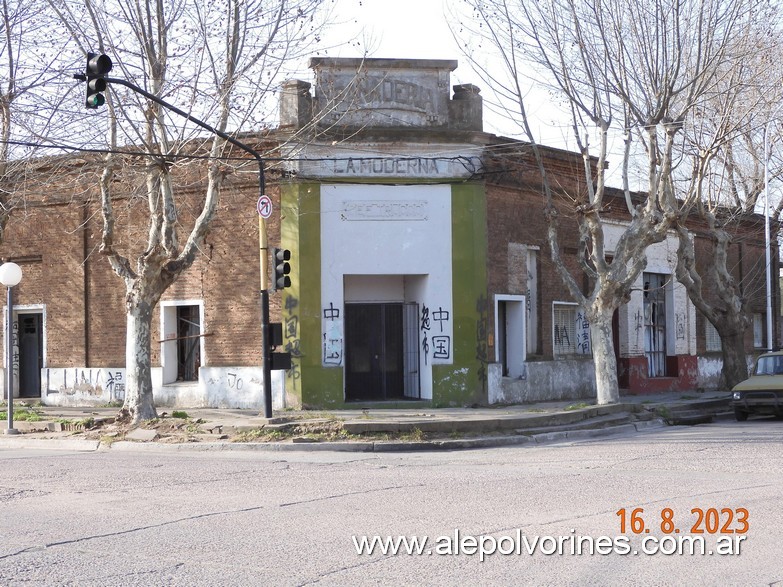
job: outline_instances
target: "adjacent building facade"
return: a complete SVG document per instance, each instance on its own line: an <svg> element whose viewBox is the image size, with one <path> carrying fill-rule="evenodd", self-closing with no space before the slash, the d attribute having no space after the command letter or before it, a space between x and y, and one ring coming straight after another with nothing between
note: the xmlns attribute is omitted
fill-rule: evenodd
<svg viewBox="0 0 783 587"><path fill-rule="evenodd" d="M483 132L481 91L473 85L450 86L456 60L313 59L314 84L293 79L282 87L281 123L273 138L279 144L281 165L267 185L276 209L266 228L270 241L292 251L292 286L273 295L272 318L282 323L285 349L292 354L292 369L274 373L274 407L337 408L368 404L454 406L595 397L589 325L559 280L550 260L538 170L526 144ZM96 251L100 231L89 163L60 163L82 183L59 183L60 191L31 189L27 214L12 218L0 254L22 265L24 274L12 323L19 395L52 404L114 402L124 397L124 286ZM198 262L169 289L155 313L160 335L153 356L156 403L173 405L259 408L262 404L258 243L257 182L237 173L224 187L221 210ZM694 389L716 385L716 352L707 327L674 277L677 243L675 235L647 250L647 266L628 304L616 312L615 337L621 386L632 392ZM565 194L584 190L581 155L547 148L544 155ZM765 249L750 227L736 250L738 262L749 275ZM139 206L128 197L126 242L131 249L145 223ZM576 232L566 228L561 237L563 252L578 272ZM620 218L606 222L607 249L610 253L624 227ZM189 197L197 198L199 182L191 178ZM764 297L754 305L763 312Z"/></svg>

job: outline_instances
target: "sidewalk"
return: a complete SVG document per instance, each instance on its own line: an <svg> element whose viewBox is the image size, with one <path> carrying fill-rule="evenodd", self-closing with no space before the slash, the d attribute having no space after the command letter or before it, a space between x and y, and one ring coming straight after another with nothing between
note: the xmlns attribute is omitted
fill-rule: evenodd
<svg viewBox="0 0 783 587"><path fill-rule="evenodd" d="M596 406L579 400L478 408L455 408L367 409L320 411L280 411L267 420L255 410L158 407L159 421L133 428L115 424L118 408L62 407L40 406L31 407L39 421L24 421L26 408L16 401L14 427L20 434L0 434L0 448L60 448L72 450L253 450L335 450L367 452L413 450L447 450L583 439L603 435L635 432L674 423L694 424L709 421L717 414L729 412L729 392L678 392L674 393L622 396L619 404ZM0 420L0 428L5 432L8 423Z"/></svg>

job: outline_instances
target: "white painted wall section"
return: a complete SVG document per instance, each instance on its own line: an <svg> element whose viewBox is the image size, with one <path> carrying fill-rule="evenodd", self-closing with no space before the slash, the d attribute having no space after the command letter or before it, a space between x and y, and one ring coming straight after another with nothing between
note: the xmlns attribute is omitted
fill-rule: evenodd
<svg viewBox="0 0 783 587"><path fill-rule="evenodd" d="M432 364L451 364L453 360L452 342L453 338L451 198L451 187L446 185L387 186L383 185L322 185L321 189L322 331L324 342L323 366L343 367L344 305L347 300L344 285L346 276L351 276L350 302L362 296L376 300L419 303L422 314L420 340L422 398L432 398L431 370ZM392 276L406 276L403 281Z"/></svg>

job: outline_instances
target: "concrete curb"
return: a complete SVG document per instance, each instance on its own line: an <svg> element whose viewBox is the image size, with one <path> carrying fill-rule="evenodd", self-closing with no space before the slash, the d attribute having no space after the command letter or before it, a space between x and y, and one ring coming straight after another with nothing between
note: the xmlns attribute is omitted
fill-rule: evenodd
<svg viewBox="0 0 783 587"><path fill-rule="evenodd" d="M323 442L301 443L214 443L208 442L173 444L123 441L114 442L111 446L111 450L124 451L166 452L251 452L255 451L272 452L321 452L325 451L340 452L407 452L459 450L537 444L572 440L577 441L613 435L630 434L666 426L662 421L657 419L648 421L596 429L552 432L529 435L516 435L488 436L470 439L450 439L414 442L383 441L367 442Z"/></svg>
<svg viewBox="0 0 783 587"><path fill-rule="evenodd" d="M101 445L100 440L70 439L28 439L21 437L0 437L0 449L19 449L64 450L87 452L106 450L125 452L141 451L146 452L295 452L400 452L443 451L514 446L529 444L537 445L555 442L587 440L601 437L642 432L667 426L660 418L651 420L594 429L572 430L563 430L533 434L523 434L488 436L466 439L449 439L413 442L389 441L264 443L197 442L193 443L170 444L158 442L117 441L109 445Z"/></svg>
<svg viewBox="0 0 783 587"><path fill-rule="evenodd" d="M353 420L344 422L343 427L348 433L359 434L371 432L406 433L416 430L426 433L464 433L488 431L499 431L531 428L562 427L576 425L593 418L636 412L638 407L627 402L603 406L589 406L578 410L568 411L563 410L545 414L499 414L491 416L473 416L463 419L423 418L387 419L376 418L364 420Z"/></svg>

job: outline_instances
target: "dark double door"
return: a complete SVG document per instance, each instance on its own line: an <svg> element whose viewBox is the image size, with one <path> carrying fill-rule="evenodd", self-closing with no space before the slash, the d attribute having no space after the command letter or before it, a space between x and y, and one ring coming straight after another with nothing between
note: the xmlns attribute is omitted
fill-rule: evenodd
<svg viewBox="0 0 783 587"><path fill-rule="evenodd" d="M416 328L419 307L415 304L391 303L352 303L345 306L346 384L346 401L380 401L400 399L418 399L419 393L418 334Z"/></svg>

